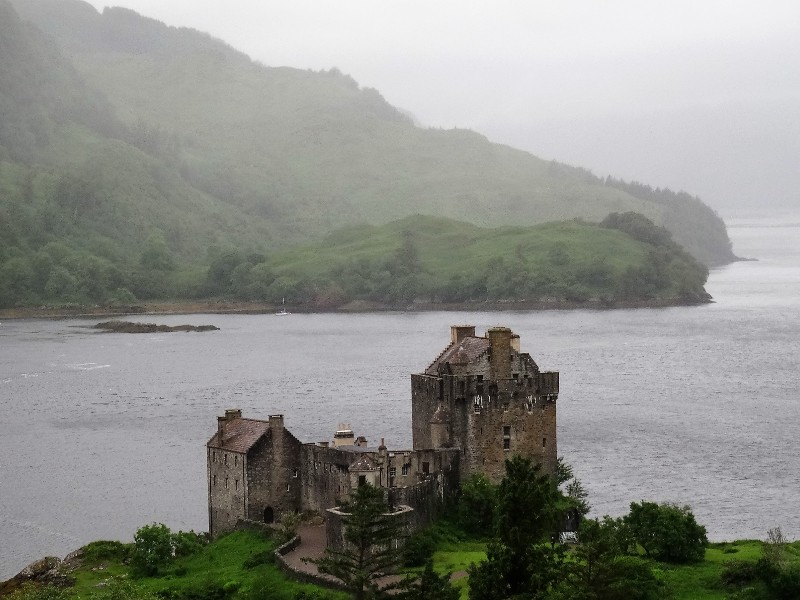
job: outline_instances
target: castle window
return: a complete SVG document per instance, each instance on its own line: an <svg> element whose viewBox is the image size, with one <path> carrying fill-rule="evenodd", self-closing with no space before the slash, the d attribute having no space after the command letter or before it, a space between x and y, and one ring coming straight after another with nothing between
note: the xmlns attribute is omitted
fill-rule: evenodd
<svg viewBox="0 0 800 600"><path fill-rule="evenodd" d="M358 483L359 487L366 485L366 476L362 475L361 475L359 476L358 477Z"/></svg>
<svg viewBox="0 0 800 600"><path fill-rule="evenodd" d="M518 377L519 377L518 373L514 373L513 372L512 377L515 382L518 382Z"/></svg>
<svg viewBox="0 0 800 600"><path fill-rule="evenodd" d="M427 476L429 473L429 471L430 467L429 462L423 462L422 464L422 468L423 474Z"/></svg>
<svg viewBox="0 0 800 600"><path fill-rule="evenodd" d="M298 476L298 470L299 469L295 468L293 470L293 478L297 478Z"/></svg>
<svg viewBox="0 0 800 600"><path fill-rule="evenodd" d="M235 490L238 491L239 485L239 480L237 479L235 479Z"/></svg>
<svg viewBox="0 0 800 600"><path fill-rule="evenodd" d="M511 444L511 426L503 426L503 450L510 450Z"/></svg>
<svg viewBox="0 0 800 600"><path fill-rule="evenodd" d="M217 484L217 477L215 474L213 477L213 482L212 484L215 488Z"/></svg>
<svg viewBox="0 0 800 600"><path fill-rule="evenodd" d="M212 452L212 462L216 463L216 451Z"/></svg>
<svg viewBox="0 0 800 600"><path fill-rule="evenodd" d="M225 489L228 489L229 485L229 480L226 476L225 480L225 484L224 485Z"/></svg>
<svg viewBox="0 0 800 600"><path fill-rule="evenodd" d="M224 464L227 465L228 463L228 456L226 452L224 455L223 453L224 460Z"/></svg>
<svg viewBox="0 0 800 600"><path fill-rule="evenodd" d="M238 455L234 455L234 466L238 466Z"/></svg>
<svg viewBox="0 0 800 600"><path fill-rule="evenodd" d="M290 485L288 482L286 486L286 491L289 492L290 490Z"/></svg>
<svg viewBox="0 0 800 600"><path fill-rule="evenodd" d="M409 472L409 464L403 464L401 470L401 475L403 476L407 476Z"/></svg>
<svg viewBox="0 0 800 600"><path fill-rule="evenodd" d="M546 447L547 443L547 438L543 438L542 441L542 447Z"/></svg>

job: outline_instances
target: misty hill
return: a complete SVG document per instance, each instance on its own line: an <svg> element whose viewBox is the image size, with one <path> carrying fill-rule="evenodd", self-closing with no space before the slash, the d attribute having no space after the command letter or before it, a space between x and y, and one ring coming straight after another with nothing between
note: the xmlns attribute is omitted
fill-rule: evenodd
<svg viewBox="0 0 800 600"><path fill-rule="evenodd" d="M0 1L0 286L4 305L34 303L47 299L104 301L131 297L195 296L215 290L209 282L199 286L209 267L234 251L258 258L293 245L312 242L341 227L365 222L378 225L421 212L465 220L481 226L532 224L577 217L598 222L611 212L637 211L668 227L681 245L710 265L733 259L723 222L695 197L597 177L585 170L538 159L527 153L492 143L473 131L420 129L372 89L363 89L339 71L317 72L260 66L221 42L192 30L171 28L123 9L107 9L101 14L78 0Z"/></svg>
<svg viewBox="0 0 800 600"><path fill-rule="evenodd" d="M414 126L405 114L387 104L376 90L364 89L339 71L319 72L263 67L221 42L192 30L171 28L125 9L113 8L100 13L78 0L17 0L18 11L56 39L87 81L110 99L120 120L137 133L140 147L174 163L186 183L273 225L265 242L268 248L310 239L360 218L377 224L419 212L467 219L483 226L542 222L578 217L599 221L610 212L635 210L668 227L679 242L710 265L731 260L727 238L712 210L687 197L689 218L667 218L675 206L588 178L587 172L540 160L527 153L489 142L472 131L422 129ZM706 229L700 236L683 228L698 223ZM720 247L704 248L697 243L710 239Z"/></svg>

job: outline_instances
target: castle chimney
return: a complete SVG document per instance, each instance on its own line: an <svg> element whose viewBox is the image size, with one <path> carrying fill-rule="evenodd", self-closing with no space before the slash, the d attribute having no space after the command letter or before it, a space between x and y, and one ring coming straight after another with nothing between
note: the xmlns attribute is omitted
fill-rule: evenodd
<svg viewBox="0 0 800 600"><path fill-rule="evenodd" d="M231 421L237 418L241 418L241 409L226 409L224 416L218 416L218 433L219 443L221 447L223 445L224 439L225 430L227 422Z"/></svg>
<svg viewBox="0 0 800 600"><path fill-rule="evenodd" d="M219 445L222 446L224 441L225 424L227 420L225 416L218 416L218 435Z"/></svg>
<svg viewBox="0 0 800 600"><path fill-rule="evenodd" d="M522 352L521 351L520 336L517 334L513 334L511 338L511 347L518 353Z"/></svg>
<svg viewBox="0 0 800 600"><path fill-rule="evenodd" d="M490 363L494 378L497 380L511 379L511 355L513 351L512 344L512 330L506 327L493 327L486 332L489 339L491 355Z"/></svg>
<svg viewBox="0 0 800 600"><path fill-rule="evenodd" d="M467 337L475 337L475 326L471 325L455 325L451 327L451 343L455 344Z"/></svg>
<svg viewBox="0 0 800 600"><path fill-rule="evenodd" d="M284 417L281 413L277 415L269 415L268 422L270 429L284 429Z"/></svg>

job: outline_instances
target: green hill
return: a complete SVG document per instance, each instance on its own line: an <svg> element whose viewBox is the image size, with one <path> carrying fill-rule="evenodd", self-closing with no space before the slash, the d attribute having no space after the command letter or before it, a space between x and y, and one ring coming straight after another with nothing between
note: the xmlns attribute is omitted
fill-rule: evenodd
<svg viewBox="0 0 800 600"><path fill-rule="evenodd" d="M256 265L242 256L234 268L231 261L224 280L231 282L226 291L242 299L278 302L285 297L288 303L316 308L337 308L356 300L395 306L439 306L453 304L472 306L552 306L575 305L616 306L630 304L697 303L709 299L703 288L708 270L675 244L668 232L635 213L613 213L601 225L570 221L526 227L483 228L438 217L413 216L381 226L355 226L332 233L323 242L272 255Z"/></svg>
<svg viewBox="0 0 800 600"><path fill-rule="evenodd" d="M101 14L79 0L0 0L0 276L0 303L7 305L34 303L47 299L100 301L118 286L132 289L140 298L197 292L196 282L212 262L231 248L245 254L262 255L313 242L338 229L360 223L380 225L418 213L465 220L483 227L526 225L577 218L598 222L611 212L636 211L667 227L678 242L707 265L733 260L724 224L707 206L691 196L595 177L585 170L542 160L524 152L493 143L472 131L420 129L372 89L364 88L336 70L317 72L262 66L221 42L197 31L169 27L121 8L107 9ZM154 270L145 254L162 253L171 269ZM46 286L55 266L66 286ZM90 282L99 270L109 275L99 284Z"/></svg>

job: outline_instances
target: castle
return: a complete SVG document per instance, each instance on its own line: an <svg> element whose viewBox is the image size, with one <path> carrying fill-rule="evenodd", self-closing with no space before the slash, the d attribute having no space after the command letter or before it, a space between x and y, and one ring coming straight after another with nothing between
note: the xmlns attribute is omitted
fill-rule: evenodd
<svg viewBox="0 0 800 600"><path fill-rule="evenodd" d="M241 519L271 523L286 511L322 513L341 504L355 487L366 483L385 488L390 506L409 506L409 525L416 528L432 520L443 498L454 492L461 481L480 472L496 483L503 477L505 459L519 454L539 463L551 474L555 473L557 457L556 428L556 404L559 388L559 372L542 372L528 353L521 352L519 337L506 327L491 327L482 338L476 335L474 326L452 326L450 343L422 373L411 375L413 450L388 450L384 444L370 448L363 437L356 438L349 426L341 425L331 442L302 443L285 426L283 415L270 415L267 420L244 418L240 410L228 410L219 418L217 431L207 444L209 531L213 536L232 530Z"/></svg>

